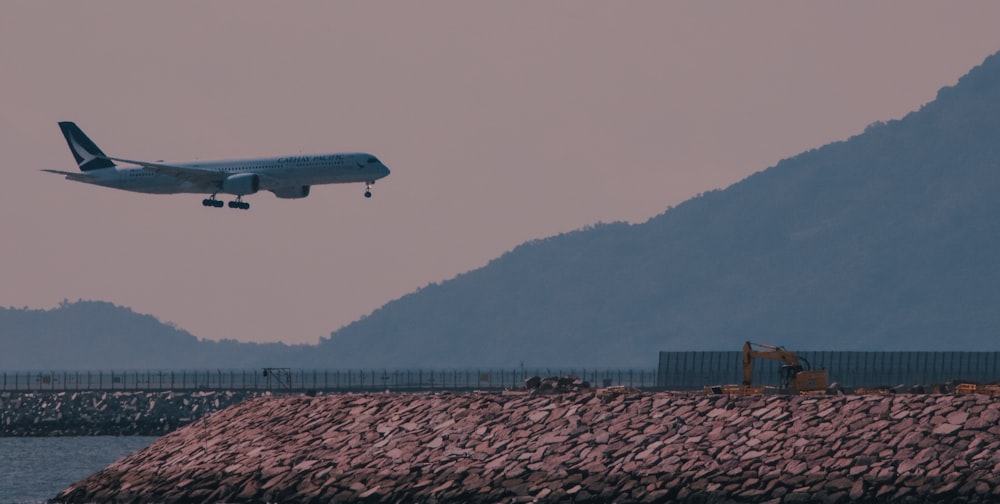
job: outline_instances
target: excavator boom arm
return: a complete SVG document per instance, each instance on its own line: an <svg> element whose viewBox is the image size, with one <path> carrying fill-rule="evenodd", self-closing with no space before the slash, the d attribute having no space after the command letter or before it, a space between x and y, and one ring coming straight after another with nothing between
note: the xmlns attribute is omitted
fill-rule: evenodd
<svg viewBox="0 0 1000 504"><path fill-rule="evenodd" d="M755 358L760 358L782 362L785 367L802 369L798 357L793 353L780 347L754 343L748 341L744 343L743 352L743 386L747 387L751 386L754 363ZM763 350L754 350L755 346L765 349Z"/></svg>

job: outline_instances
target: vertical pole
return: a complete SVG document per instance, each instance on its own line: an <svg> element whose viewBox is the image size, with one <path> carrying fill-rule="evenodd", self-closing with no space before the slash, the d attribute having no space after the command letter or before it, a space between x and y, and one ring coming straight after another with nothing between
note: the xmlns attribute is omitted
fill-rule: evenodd
<svg viewBox="0 0 1000 504"><path fill-rule="evenodd" d="M892 375L894 370L893 365L893 353L889 352L882 352L882 361L881 366L883 371L882 376L883 381L888 385L892 386L899 384Z"/></svg>
<svg viewBox="0 0 1000 504"><path fill-rule="evenodd" d="M922 385L930 385L924 378L924 370L926 369L928 358L927 352L912 352L913 356L913 366L915 381Z"/></svg>
<svg viewBox="0 0 1000 504"><path fill-rule="evenodd" d="M900 382L897 381L895 376L896 370L896 365L895 363L896 359L895 352L882 352L882 369L884 369L883 378L888 386L892 386L899 385Z"/></svg>
<svg viewBox="0 0 1000 504"><path fill-rule="evenodd" d="M858 378L856 374L856 369L853 365L854 360L853 357L854 352L846 352L846 362L845 367L849 370L849 374L851 377L851 381L855 383L859 382Z"/></svg>
<svg viewBox="0 0 1000 504"><path fill-rule="evenodd" d="M938 359L940 352L932 352L931 357L931 365L930 367L932 379L930 381L935 382L939 382L941 381L936 379L935 372L938 366Z"/></svg>
<svg viewBox="0 0 1000 504"><path fill-rule="evenodd" d="M866 383L873 383L871 373L873 365L869 363L869 362L874 355L870 352L864 352L862 355L862 372Z"/></svg>
<svg viewBox="0 0 1000 504"><path fill-rule="evenodd" d="M886 352L879 352L876 354L879 358L879 363L877 366L877 380L886 384L884 385L890 386L894 385L887 378L886 374L888 370L886 363Z"/></svg>
<svg viewBox="0 0 1000 504"><path fill-rule="evenodd" d="M940 377L939 368L939 361L942 361L942 353L936 351L931 353L930 379L928 380L934 383L941 383Z"/></svg>
<svg viewBox="0 0 1000 504"><path fill-rule="evenodd" d="M900 369L904 374L905 378L902 382L912 385L920 385L914 381L910 371L910 360L911 352L900 352L899 356L901 360L900 365Z"/></svg>
<svg viewBox="0 0 1000 504"><path fill-rule="evenodd" d="M977 352L974 354L975 366L975 372L976 380L980 382L986 382L985 377L982 371L982 359L984 355L982 352Z"/></svg>
<svg viewBox="0 0 1000 504"><path fill-rule="evenodd" d="M711 364L711 352L701 352L701 359L699 359L699 374L698 379L704 382L706 375L705 362L707 357Z"/></svg>
<svg viewBox="0 0 1000 504"><path fill-rule="evenodd" d="M975 371L976 380L982 383L985 383L989 381L987 373L988 355L986 352L976 352L969 357L975 360L975 365L976 373Z"/></svg>

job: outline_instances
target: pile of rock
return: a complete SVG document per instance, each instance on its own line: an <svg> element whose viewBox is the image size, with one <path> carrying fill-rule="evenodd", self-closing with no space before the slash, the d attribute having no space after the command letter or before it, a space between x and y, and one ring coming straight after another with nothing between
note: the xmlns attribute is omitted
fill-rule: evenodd
<svg viewBox="0 0 1000 504"><path fill-rule="evenodd" d="M149 501L168 502L263 501L325 502L338 500L457 502L539 501L544 502L997 502L1000 498L1000 399L987 396L920 395L803 397L799 396L711 397L682 393L519 395L469 393L460 395L344 395L317 397L292 396L255 399L210 416L166 436L145 449L66 489L55 500L62 502Z"/></svg>
<svg viewBox="0 0 1000 504"><path fill-rule="evenodd" d="M558 393L581 392L590 390L590 383L572 375L567 375L562 377L552 377L542 378L538 376L534 376L525 380L525 390L541 393Z"/></svg>
<svg viewBox="0 0 1000 504"><path fill-rule="evenodd" d="M260 394L256 392L205 391L199 392L80 391L76 392L3 392L0 396L0 437L27 436L145 435L152 436L162 435L212 412L218 411Z"/></svg>

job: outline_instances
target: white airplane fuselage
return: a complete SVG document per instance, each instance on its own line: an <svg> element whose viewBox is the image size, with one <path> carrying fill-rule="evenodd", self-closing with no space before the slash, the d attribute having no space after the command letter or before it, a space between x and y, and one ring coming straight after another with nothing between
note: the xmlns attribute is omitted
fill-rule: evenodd
<svg viewBox="0 0 1000 504"><path fill-rule="evenodd" d="M312 185L365 182L388 176L388 170L381 162L369 163L373 156L362 153L340 153L332 154L207 161L192 163L171 163L172 166L221 174L227 177L244 174L253 174L259 178L259 190L282 192ZM92 183L106 187L151 194L167 194L190 193L204 194L219 193L243 195L236 191L230 191L211 183L180 179L175 176L158 173L142 167L128 167L117 166L88 172L94 179Z"/></svg>

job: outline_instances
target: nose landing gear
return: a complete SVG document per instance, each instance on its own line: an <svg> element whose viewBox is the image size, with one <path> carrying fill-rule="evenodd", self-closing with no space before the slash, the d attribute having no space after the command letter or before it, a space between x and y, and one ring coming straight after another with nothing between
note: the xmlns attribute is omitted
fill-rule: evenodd
<svg viewBox="0 0 1000 504"><path fill-rule="evenodd" d="M374 181L367 181L366 184L366 189L364 195L367 199L372 197L371 187L374 183Z"/></svg>

